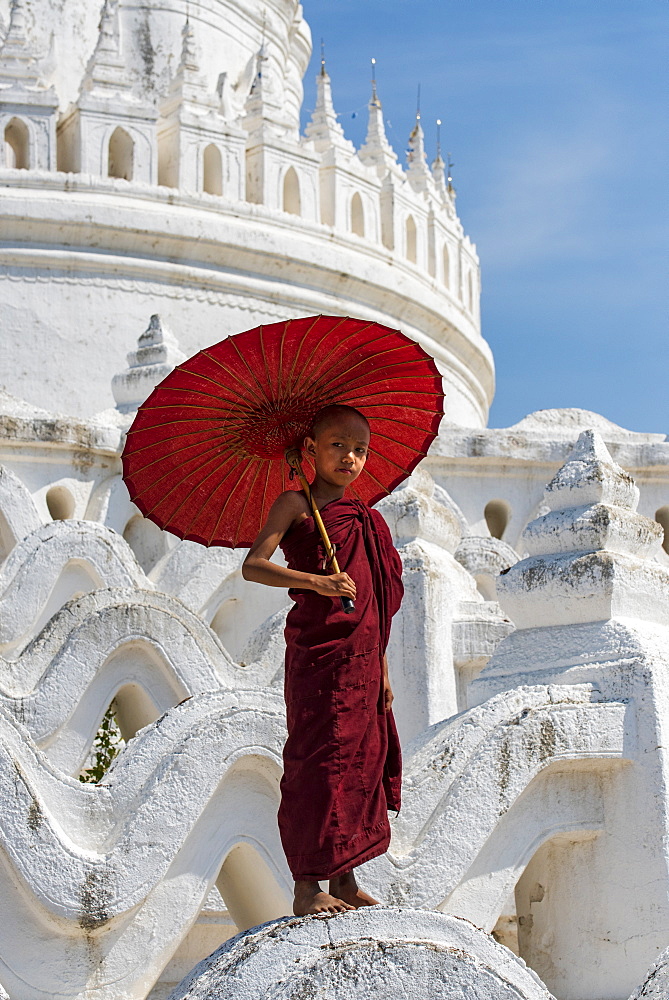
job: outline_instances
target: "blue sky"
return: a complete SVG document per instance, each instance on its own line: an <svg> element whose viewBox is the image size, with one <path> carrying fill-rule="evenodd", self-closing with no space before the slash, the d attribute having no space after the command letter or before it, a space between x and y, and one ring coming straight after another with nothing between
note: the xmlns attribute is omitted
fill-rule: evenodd
<svg viewBox="0 0 669 1000"><path fill-rule="evenodd" d="M594 410L631 430L669 432L669 363L667 254L668 208L669 3L664 0L302 0L314 40L314 56L305 80L305 109L312 108L322 36L336 105L347 136L359 146L364 140L371 56L377 59L377 79L391 142L402 159L415 114L417 84L421 84L421 112L430 160L435 155L436 118L442 118L442 149L452 153L459 214L482 259L482 332L495 352L497 388L489 425L506 427L537 408L576 406Z"/></svg>

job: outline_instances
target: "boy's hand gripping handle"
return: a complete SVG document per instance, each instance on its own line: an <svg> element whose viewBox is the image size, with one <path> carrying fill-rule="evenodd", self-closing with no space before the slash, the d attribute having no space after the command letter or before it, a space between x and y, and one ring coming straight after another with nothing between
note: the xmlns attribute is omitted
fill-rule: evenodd
<svg viewBox="0 0 669 1000"><path fill-rule="evenodd" d="M319 529L325 547L327 560L331 564L334 575L340 573L340 569L326 529L312 495L310 487L301 466L301 452L296 448L286 450L285 456L291 468L298 477L305 493L309 500L315 521ZM354 600L349 597L342 596L340 599L344 613L351 614L355 608Z"/></svg>

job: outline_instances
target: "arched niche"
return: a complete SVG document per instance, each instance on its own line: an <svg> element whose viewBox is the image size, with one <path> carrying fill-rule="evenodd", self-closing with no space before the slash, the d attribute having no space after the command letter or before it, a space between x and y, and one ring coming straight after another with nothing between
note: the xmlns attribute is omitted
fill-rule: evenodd
<svg viewBox="0 0 669 1000"><path fill-rule="evenodd" d="M164 534L158 526L148 519L144 518L141 514L135 514L127 523L123 531L123 537L130 546L144 572L148 574L165 553L166 549L166 540Z"/></svg>
<svg viewBox="0 0 669 1000"><path fill-rule="evenodd" d="M7 167L19 169L30 169L30 135L27 125L20 118L14 117L7 124L4 131L5 149L5 162Z"/></svg>
<svg viewBox="0 0 669 1000"><path fill-rule="evenodd" d="M0 563L2 563L14 547L16 540L10 524L7 518L0 508Z"/></svg>
<svg viewBox="0 0 669 1000"><path fill-rule="evenodd" d="M286 898L269 866L260 853L250 843L242 841L236 844L229 852L222 866L216 881L216 885L237 928L242 931L279 917L288 915Z"/></svg>
<svg viewBox="0 0 669 1000"><path fill-rule="evenodd" d="M301 215L301 198L299 180L296 172L294 168L290 167L284 176L283 185L283 210L288 213L299 216Z"/></svg>
<svg viewBox="0 0 669 1000"><path fill-rule="evenodd" d="M363 202L359 192L355 192L351 200L350 211L350 222L351 232L361 237L365 236L365 223Z"/></svg>
<svg viewBox="0 0 669 1000"><path fill-rule="evenodd" d="M157 720L162 713L157 707L150 696L141 685L132 682L125 685L117 692L113 702L115 718L122 737L126 742L133 737L141 729Z"/></svg>
<svg viewBox="0 0 669 1000"><path fill-rule="evenodd" d="M228 651L233 644L236 633L236 627L239 617L240 603L238 599L234 597L229 597L221 603L213 617L210 626L217 635Z"/></svg>
<svg viewBox="0 0 669 1000"><path fill-rule="evenodd" d="M601 963L600 942L584 940L583 914L587 914L590 893L596 892L596 885L588 885L597 867L598 838L594 831L575 831L557 834L544 842L533 855L516 885L514 894L517 920L517 953L556 996L603 995L592 991L592 982L579 994L578 987L580 976L575 956L593 952L592 969L597 969L597 957ZM585 900L585 906L579 906L579 895Z"/></svg>
<svg viewBox="0 0 669 1000"><path fill-rule="evenodd" d="M206 146L203 155L203 191L209 194L221 196L223 192L222 187L222 159L220 151L216 145L212 143Z"/></svg>
<svg viewBox="0 0 669 1000"><path fill-rule="evenodd" d="M407 259L413 263L417 263L417 233L416 224L413 216L409 215L406 220L405 227L405 255Z"/></svg>
<svg viewBox="0 0 669 1000"><path fill-rule="evenodd" d="M664 536L662 546L665 552L669 555L669 505L663 505L655 512L655 519L658 524L660 524L664 531Z"/></svg>
<svg viewBox="0 0 669 1000"><path fill-rule="evenodd" d="M490 534L493 538L502 539L511 518L511 506L507 501L500 499L493 499L487 503L484 509L484 515Z"/></svg>
<svg viewBox="0 0 669 1000"><path fill-rule="evenodd" d="M447 244L444 244L442 252L442 281L446 288L450 288L450 257Z"/></svg>
<svg viewBox="0 0 669 1000"><path fill-rule="evenodd" d="M47 508L53 521L70 519L74 516L75 506L75 501L70 491L65 487L61 485L52 486L47 492L46 497Z"/></svg>
<svg viewBox="0 0 669 1000"><path fill-rule="evenodd" d="M133 179L134 159L134 142L126 130L119 126L115 129L110 138L108 152L108 176L123 179L129 181Z"/></svg>

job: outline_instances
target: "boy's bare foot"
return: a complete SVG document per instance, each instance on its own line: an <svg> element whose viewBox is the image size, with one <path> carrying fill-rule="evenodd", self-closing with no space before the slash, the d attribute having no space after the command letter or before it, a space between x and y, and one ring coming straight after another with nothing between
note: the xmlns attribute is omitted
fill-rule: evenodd
<svg viewBox="0 0 669 1000"><path fill-rule="evenodd" d="M329 881L329 890L333 895L356 908L367 906L376 905L380 902L359 888L353 871L350 872Z"/></svg>
<svg viewBox="0 0 669 1000"><path fill-rule="evenodd" d="M322 891L317 881L296 881L294 897L293 911L296 916L328 912L333 913L357 908L353 905L329 893Z"/></svg>

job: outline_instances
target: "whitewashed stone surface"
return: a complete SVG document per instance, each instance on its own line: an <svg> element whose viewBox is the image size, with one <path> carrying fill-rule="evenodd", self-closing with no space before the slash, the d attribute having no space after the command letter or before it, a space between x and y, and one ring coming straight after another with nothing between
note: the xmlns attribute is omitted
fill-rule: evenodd
<svg viewBox="0 0 669 1000"><path fill-rule="evenodd" d="M629 1000L665 1000L669 995L669 947L660 957L650 970L646 979L632 995Z"/></svg>
<svg viewBox="0 0 669 1000"><path fill-rule="evenodd" d="M399 994L409 1000L521 1000L551 1000L551 996L536 975L517 957L467 921L426 911L383 907L375 907L340 914L295 918L271 923L233 939L197 967L172 994L169 1000L300 1000L304 998L380 1000Z"/></svg>

